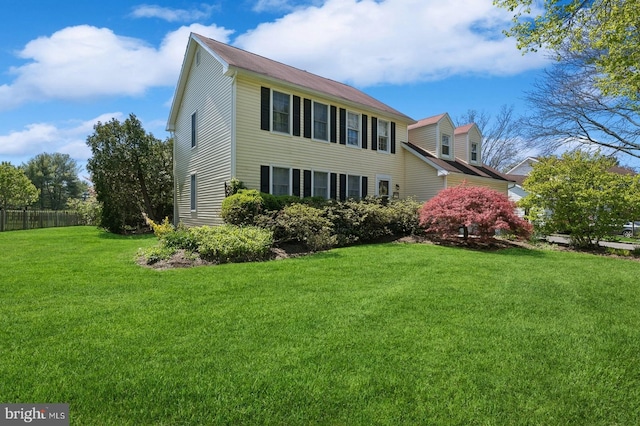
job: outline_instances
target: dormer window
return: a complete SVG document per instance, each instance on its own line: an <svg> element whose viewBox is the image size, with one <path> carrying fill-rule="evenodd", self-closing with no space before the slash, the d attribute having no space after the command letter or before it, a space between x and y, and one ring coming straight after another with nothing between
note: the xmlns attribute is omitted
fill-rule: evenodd
<svg viewBox="0 0 640 426"><path fill-rule="evenodd" d="M441 137L441 155L444 156L450 156L450 136L445 134L444 133Z"/></svg>
<svg viewBox="0 0 640 426"><path fill-rule="evenodd" d="M471 161L476 162L478 161L478 144L476 143L472 143L471 146Z"/></svg>

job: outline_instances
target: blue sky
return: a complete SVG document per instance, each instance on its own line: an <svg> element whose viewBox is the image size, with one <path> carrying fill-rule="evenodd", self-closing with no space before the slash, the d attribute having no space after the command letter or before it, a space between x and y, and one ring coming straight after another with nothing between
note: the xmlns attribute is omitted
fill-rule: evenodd
<svg viewBox="0 0 640 426"><path fill-rule="evenodd" d="M471 108L495 114L503 104L514 105L519 113L527 108L522 98L547 62L542 54L521 55L512 39L506 39L500 32L509 26L509 14L492 6L492 0L221 0L209 2L179 0L139 2L124 1L4 0L0 22L0 160L18 165L43 152L66 152L83 166L90 154L85 142L97 121L123 120L132 112L142 121L146 130L163 139L169 136L164 129L190 31L195 32L317 74L353 85L417 120L447 111L455 121Z"/></svg>

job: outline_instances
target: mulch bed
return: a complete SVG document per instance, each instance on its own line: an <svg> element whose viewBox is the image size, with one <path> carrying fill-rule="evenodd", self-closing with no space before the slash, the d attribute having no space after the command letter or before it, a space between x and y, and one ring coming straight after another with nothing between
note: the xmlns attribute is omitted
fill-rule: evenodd
<svg viewBox="0 0 640 426"><path fill-rule="evenodd" d="M416 235L397 238L385 238L375 243L389 243L387 242L410 244L430 244L451 247L456 247L482 251L497 251L515 247L529 249L536 249L536 246L526 242L501 239L494 239L483 241L471 238L465 241L461 238L455 238L445 239ZM169 259L159 261L150 265L142 258L137 258L137 263L141 266L153 269L160 270L208 265L216 264L203 260L198 257L189 256L184 250L180 250ZM308 255L313 253L305 248L304 244L296 243L289 243L272 248L270 260L280 260ZM554 250L583 252L603 256L625 259L640 262L640 258L612 254L604 249L578 250L565 245L553 244Z"/></svg>

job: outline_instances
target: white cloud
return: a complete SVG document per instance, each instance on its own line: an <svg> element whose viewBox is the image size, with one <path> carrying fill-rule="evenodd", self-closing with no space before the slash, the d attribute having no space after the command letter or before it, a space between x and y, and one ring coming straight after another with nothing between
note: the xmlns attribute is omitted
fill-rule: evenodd
<svg viewBox="0 0 640 426"><path fill-rule="evenodd" d="M527 70L543 67L546 62L542 54L524 56L516 49L514 40L505 38L500 32L511 24L509 13L492 5L492 0L349 0L328 0L321 6L314 6L296 10L273 22L263 24L237 38L235 44L242 48L327 77L361 86L389 83L400 84L441 79L454 75L514 75Z"/></svg>
<svg viewBox="0 0 640 426"><path fill-rule="evenodd" d="M145 5L147 4L135 7L131 15L135 18L158 18L170 22L191 22L203 20L209 18L216 7L212 5L201 4L199 9L175 9L163 7L156 5Z"/></svg>
<svg viewBox="0 0 640 426"><path fill-rule="evenodd" d="M27 102L53 100L69 100L90 99L100 96L140 96L149 88L157 86L173 86L177 80L189 34L195 32L226 42L232 31L213 25L192 24L168 33L158 48L149 45L141 40L117 35L109 29L84 25L65 28L48 37L42 37L28 43L18 56L28 61L25 65L11 68L9 73L16 77L11 83L0 86L0 110L14 108Z"/></svg>
<svg viewBox="0 0 640 426"><path fill-rule="evenodd" d="M27 125L24 129L11 132L7 135L0 135L0 154L17 158L26 158L24 162L38 153L46 152L51 153L57 152L70 155L75 160L84 162L91 156L91 152L86 143L86 138L93 133L93 126L98 122L106 123L114 118L120 120L124 119L123 114L119 112L106 113L89 120L68 122L58 125L50 123L36 123Z"/></svg>
<svg viewBox="0 0 640 426"><path fill-rule="evenodd" d="M322 4L322 0L309 0L302 2L299 0L257 0L252 10L259 13L266 12L278 13L284 11L289 12L297 9L301 9L311 4Z"/></svg>

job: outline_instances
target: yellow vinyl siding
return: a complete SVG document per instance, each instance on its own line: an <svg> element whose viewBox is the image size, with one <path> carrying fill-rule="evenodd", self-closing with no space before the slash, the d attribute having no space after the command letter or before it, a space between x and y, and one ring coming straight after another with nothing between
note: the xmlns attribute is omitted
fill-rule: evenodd
<svg viewBox="0 0 640 426"><path fill-rule="evenodd" d="M404 197L411 197L421 203L433 198L440 190L444 189L444 177L439 177L436 169L411 153L403 149L403 154L405 158L405 168L406 172L405 179L405 183L406 187L404 193Z"/></svg>
<svg viewBox="0 0 640 426"><path fill-rule="evenodd" d="M468 137L468 133L461 134L455 135L455 144L454 142L455 147L454 149L457 159L461 160L468 163L470 158L470 146L468 142L469 141Z"/></svg>
<svg viewBox="0 0 640 426"><path fill-rule="evenodd" d="M412 129L409 132L409 142L426 150L434 154L434 156L437 152L438 141L437 124L431 124L433 125L424 126Z"/></svg>
<svg viewBox="0 0 640 426"><path fill-rule="evenodd" d="M491 188L507 195L508 193L508 182L494 179L473 176L456 173L451 173L446 176L446 186L451 187L460 186L464 181L467 185Z"/></svg>
<svg viewBox="0 0 640 426"><path fill-rule="evenodd" d="M401 154L400 143L407 140L407 124L396 122L396 154L378 152L371 150L371 117L392 121L394 119L373 112L359 109L324 98L320 96L291 90L272 83L265 83L240 75L237 82L237 106L236 119L237 127L236 150L236 176L250 188L260 189L260 165L284 167L303 170L313 170L344 174L360 175L368 177L368 195L375 195L375 174L392 176L392 190L397 183L402 190L404 186L403 162ZM284 135L260 129L260 89L263 85L274 90L301 97L302 111L305 98L350 111L368 116L368 134L367 149L355 148L344 145L305 138L301 136ZM301 129L304 114L301 110ZM338 125L338 141L340 137Z"/></svg>
<svg viewBox="0 0 640 426"><path fill-rule="evenodd" d="M199 66L192 63L176 122L175 129L176 196L178 220L188 226L221 224L220 206L224 196L224 183L231 178L231 135L232 79L223 75L222 66L210 55L201 50ZM190 210L190 178L191 174L196 174L196 212ZM191 114L197 112L197 138L196 147L191 148Z"/></svg>

